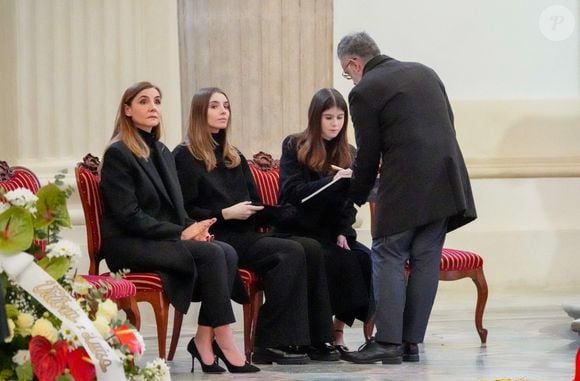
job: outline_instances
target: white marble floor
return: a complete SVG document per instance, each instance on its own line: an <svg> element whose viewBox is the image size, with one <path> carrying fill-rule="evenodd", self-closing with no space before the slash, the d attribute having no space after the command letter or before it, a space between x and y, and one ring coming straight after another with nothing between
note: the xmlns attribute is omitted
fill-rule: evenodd
<svg viewBox="0 0 580 381"><path fill-rule="evenodd" d="M580 342L580 337L569 329L572 320L562 309L561 304L580 300L580 293L572 291L531 292L527 291L495 293L491 289L483 324L489 332L487 345L481 346L473 324L473 310L475 299L475 290L467 279L451 286L441 285L423 347L420 363L404 363L400 365L356 365L341 361L330 363L313 362L306 365L283 366L275 365L262 366L262 372L249 375L204 375L196 362L194 375L190 373L191 360L184 348L191 335L192 330L184 329L175 360L170 363L173 381L215 379L264 380L384 380L390 381L417 380L437 381L442 380L515 380L570 381L574 375L575 354ZM153 327L144 327L148 351L141 361L152 360L156 355L156 338L152 335ZM362 331L360 325L346 330L346 342L354 350L362 342ZM236 332L241 347L242 341L242 332Z"/></svg>

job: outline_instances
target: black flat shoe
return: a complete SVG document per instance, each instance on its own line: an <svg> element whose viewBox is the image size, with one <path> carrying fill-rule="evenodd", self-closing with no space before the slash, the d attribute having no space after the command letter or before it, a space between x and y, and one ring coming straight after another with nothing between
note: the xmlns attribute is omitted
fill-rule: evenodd
<svg viewBox="0 0 580 381"><path fill-rule="evenodd" d="M208 365L203 362L195 344L193 337L188 344L187 350L192 356L192 365L191 372L194 373L194 360L196 357L199 362L204 373L213 373L211 374L224 373L226 370L217 364L217 358L214 358L214 363Z"/></svg>
<svg viewBox="0 0 580 381"><path fill-rule="evenodd" d="M375 341L370 341L365 344L356 352L348 352L343 355L343 359L347 361L359 364L368 364L375 363L380 361L384 364L402 364L402 351L400 345L386 345L380 344Z"/></svg>
<svg viewBox="0 0 580 381"><path fill-rule="evenodd" d="M269 348L255 347L252 357L252 362L256 364L270 364L274 363L291 365L289 364L306 364L309 362L309 358L306 354L302 353L291 353L281 348Z"/></svg>
<svg viewBox="0 0 580 381"><path fill-rule="evenodd" d="M403 358L402 356L403 361L408 362L417 362L420 360L418 344L405 342L403 345Z"/></svg>
<svg viewBox="0 0 580 381"><path fill-rule="evenodd" d="M332 345L328 343L322 343L324 344L312 345L308 351L308 356L311 360L320 361L338 361L341 356L340 352Z"/></svg>
<svg viewBox="0 0 580 381"><path fill-rule="evenodd" d="M350 352L348 347L344 345L337 345L335 344L334 346L336 350L342 354L343 353Z"/></svg>
<svg viewBox="0 0 580 381"><path fill-rule="evenodd" d="M228 371L231 373L248 373L259 372L261 369L251 364L246 361L243 366L238 366L231 364L215 340L212 344L214 352L218 358L222 360L226 366Z"/></svg>
<svg viewBox="0 0 580 381"><path fill-rule="evenodd" d="M345 354L350 352L348 347L344 345L334 345L334 346L339 353L340 355L340 359L344 360L344 356Z"/></svg>

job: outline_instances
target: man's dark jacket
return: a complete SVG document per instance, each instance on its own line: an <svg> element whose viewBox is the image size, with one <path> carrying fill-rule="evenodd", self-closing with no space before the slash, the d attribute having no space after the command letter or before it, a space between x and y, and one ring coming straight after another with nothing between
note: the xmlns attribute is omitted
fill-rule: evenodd
<svg viewBox="0 0 580 381"><path fill-rule="evenodd" d="M379 55L368 62L365 66L362 78L348 96L358 149L353 169L351 192L354 201L359 205L366 202L380 166L380 176L376 200L377 204L374 227L372 234L373 238L399 233L448 217L448 232L476 219L476 212L467 170L456 137L452 111L442 82L433 70L419 63L401 62L387 56Z"/></svg>

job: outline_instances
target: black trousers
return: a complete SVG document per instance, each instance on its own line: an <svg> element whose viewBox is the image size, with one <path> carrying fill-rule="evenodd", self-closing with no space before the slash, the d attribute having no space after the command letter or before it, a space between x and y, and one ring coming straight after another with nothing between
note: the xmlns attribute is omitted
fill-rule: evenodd
<svg viewBox="0 0 580 381"><path fill-rule="evenodd" d="M201 305L198 324L215 327L233 323L235 319L230 300L233 282L237 275L238 258L235 249L226 243L217 241L210 242L187 240L157 240L134 237L115 237L103 240L103 251L109 268L113 271L128 269L135 272L155 272L159 274L163 282L163 287L172 305L181 312L186 313L192 301L201 301Z"/></svg>
<svg viewBox="0 0 580 381"><path fill-rule="evenodd" d="M329 299L323 255L317 241L308 238L291 236L264 236L255 241L251 247L240 259L240 266L245 267L257 273L262 279L265 296L265 302L260 311L256 329L255 345L259 347L272 347L292 345L306 345L332 341L332 314Z"/></svg>
<svg viewBox="0 0 580 381"><path fill-rule="evenodd" d="M238 257L234 248L227 244L219 241L214 241L209 243L193 241L184 241L190 252L194 260L197 271L197 280L194 287L194 295L201 300L200 310L197 324L206 326L217 327L235 322L235 318L233 312L230 297L234 281L237 274L238 262ZM198 243L204 243L204 245L198 245Z"/></svg>

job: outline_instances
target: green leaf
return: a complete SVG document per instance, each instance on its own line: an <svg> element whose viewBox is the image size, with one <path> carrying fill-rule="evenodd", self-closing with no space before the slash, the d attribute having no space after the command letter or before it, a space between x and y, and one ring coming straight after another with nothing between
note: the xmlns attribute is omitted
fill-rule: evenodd
<svg viewBox="0 0 580 381"><path fill-rule="evenodd" d="M9 209L0 214L0 252L8 254L14 254L24 251L30 247L32 243L34 233L32 216L28 211L23 208L15 206L11 206Z"/></svg>
<svg viewBox="0 0 580 381"><path fill-rule="evenodd" d="M35 227L44 227L53 224L58 226L71 227L70 217L67 208L66 200L67 198L66 193L60 189L54 184L48 184L40 188L37 194L38 199L37 204L37 214L35 222Z"/></svg>
<svg viewBox="0 0 580 381"><path fill-rule="evenodd" d="M27 361L27 362L21 365L17 366L15 370L18 378L18 381L32 381L33 379L33 371L32 366L30 361Z"/></svg>
<svg viewBox="0 0 580 381"><path fill-rule="evenodd" d="M70 266L70 259L64 256L58 257L49 258L50 257L46 256L36 263L47 272L53 279L57 280L64 276L68 270Z"/></svg>
<svg viewBox="0 0 580 381"><path fill-rule="evenodd" d="M0 381L7 381L13 378L13 373L11 369L3 369L1 370L0 371Z"/></svg>
<svg viewBox="0 0 580 381"><path fill-rule="evenodd" d="M16 319L19 314L19 312L16 306L12 304L6 304L5 306L6 310L6 314L7 318L12 319Z"/></svg>

